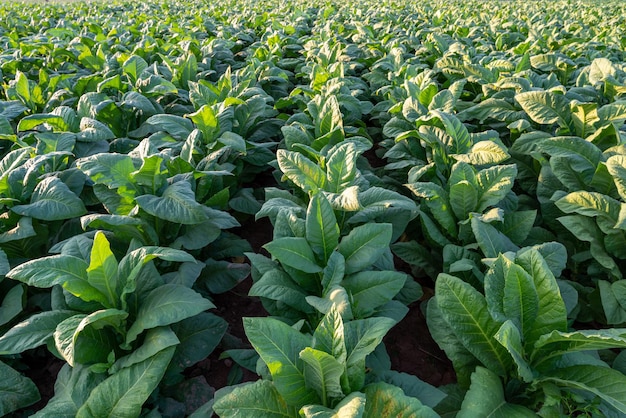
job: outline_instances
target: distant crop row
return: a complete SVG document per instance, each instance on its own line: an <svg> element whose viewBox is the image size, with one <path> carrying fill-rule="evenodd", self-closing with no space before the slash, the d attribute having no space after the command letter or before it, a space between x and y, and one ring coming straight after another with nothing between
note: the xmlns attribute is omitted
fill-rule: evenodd
<svg viewBox="0 0 626 418"><path fill-rule="evenodd" d="M0 376L0 416L211 417L432 417L623 416L626 411L626 295L626 31L621 3L435 1L431 2L385 2L253 1L201 2L169 1L53 4L0 4ZM411 310L424 309L430 333L454 365L457 383L437 388L412 375L393 371L382 337ZM249 295L260 298L269 317L241 318L250 346L228 335L228 322L213 313L215 295L227 292L244 280L252 280ZM216 350L235 363L230 386L215 389L185 373ZM55 356L63 361L52 398L37 411L31 406L41 398L36 384L26 376L35 359ZM259 253L237 231L267 217L274 229ZM257 373L258 381L238 384L238 367Z"/></svg>

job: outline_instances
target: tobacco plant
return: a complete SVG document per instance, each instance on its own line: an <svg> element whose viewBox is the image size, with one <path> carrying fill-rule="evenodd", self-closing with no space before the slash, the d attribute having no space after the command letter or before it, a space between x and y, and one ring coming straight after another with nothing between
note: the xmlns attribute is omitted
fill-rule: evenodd
<svg viewBox="0 0 626 418"><path fill-rule="evenodd" d="M459 278L443 273L437 278L435 298L428 303L428 323L432 334L453 362L461 386L468 389L459 412L459 416L472 416L495 413L511 416L535 416L535 410L542 416L569 415L588 410L586 404L594 404L594 414L624 412L626 408L626 399L622 390L626 377L598 357L597 351L624 347L624 336L620 329L600 330L571 330L568 325L566 306L555 278L564 266L564 251L556 244L549 247L522 249L516 253L507 252L492 260L490 268L484 278L484 294Z"/></svg>

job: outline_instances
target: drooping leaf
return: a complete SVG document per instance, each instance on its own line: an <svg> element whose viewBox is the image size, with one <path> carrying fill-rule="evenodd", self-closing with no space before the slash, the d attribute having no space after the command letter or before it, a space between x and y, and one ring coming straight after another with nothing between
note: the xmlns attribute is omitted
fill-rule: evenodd
<svg viewBox="0 0 626 418"><path fill-rule="evenodd" d="M110 153L102 153L83 158L77 161L77 166L96 183L104 184L111 188L116 188L133 184L132 178L132 174L136 169L130 156L124 154Z"/></svg>
<svg viewBox="0 0 626 418"><path fill-rule="evenodd" d="M553 331L543 335L534 343L533 362L537 364L543 363L553 358L556 358L564 354L581 351L620 348L626 348L626 330L622 329L611 328L604 330L584 330L572 332Z"/></svg>
<svg viewBox="0 0 626 418"><path fill-rule="evenodd" d="M519 248L505 235L490 224L482 221L477 217L471 217L471 227L477 242L480 248L486 257L491 258L497 257L501 253L509 251L517 251Z"/></svg>
<svg viewBox="0 0 626 418"><path fill-rule="evenodd" d="M87 399L92 390L106 377L105 374L92 372L88 367L79 365L71 367L67 364L60 369L54 385L54 395L49 401L44 408L38 411L33 417L36 418L43 418L52 416L62 418L74 418L80 408Z"/></svg>
<svg viewBox="0 0 626 418"><path fill-rule="evenodd" d="M313 310L306 300L307 294L287 273L277 269L273 269L263 274L251 287L249 293L250 296L256 296L277 301L299 311L312 313Z"/></svg>
<svg viewBox="0 0 626 418"><path fill-rule="evenodd" d="M86 213L86 209L82 200L71 191L66 184L56 177L47 177L36 186L29 204L19 205L11 207L14 212L24 216L29 216L33 218L49 221L68 219L80 216Z"/></svg>
<svg viewBox="0 0 626 418"><path fill-rule="evenodd" d="M9 289L4 296L0 304L0 326L4 325L9 322L20 314L26 305L26 286L23 284L17 284Z"/></svg>
<svg viewBox="0 0 626 418"><path fill-rule="evenodd" d="M419 399L423 404L434 409L447 396L444 391L428 383L423 381L415 375L410 374L393 370L388 370L378 374L377 372L377 378L384 382L395 386L401 388L406 395Z"/></svg>
<svg viewBox="0 0 626 418"><path fill-rule="evenodd" d="M208 357L215 349L218 346L227 330L228 323L223 319L211 313L202 313L171 325L171 327L180 341L173 358L170 367L175 370L182 371L187 368Z"/></svg>
<svg viewBox="0 0 626 418"><path fill-rule="evenodd" d="M613 225L617 222L620 210L620 202L608 196L594 192L578 191L567 194L555 202L556 206L565 213L576 213L590 217L595 217L599 216L608 218Z"/></svg>
<svg viewBox="0 0 626 418"><path fill-rule="evenodd" d="M583 390L598 396L614 408L621 414L626 414L626 376L620 372L607 367L591 365L577 365L561 368L556 368L551 371L550 376L544 377L545 380L554 382L561 386Z"/></svg>
<svg viewBox="0 0 626 418"><path fill-rule="evenodd" d="M433 297L428 301L427 312L427 324L430 332L433 338L452 362L458 379L459 385L465 388L469 387L471 374L480 361L465 347L463 342L453 331L442 314L437 304L437 300Z"/></svg>
<svg viewBox="0 0 626 418"><path fill-rule="evenodd" d="M189 182L185 181L179 181L167 187L161 196L149 195L148 194L136 197L136 201L139 206L149 214L174 223L189 225L198 224L203 222L209 220L209 216L204 206L197 202L193 191Z"/></svg>
<svg viewBox="0 0 626 418"><path fill-rule="evenodd" d="M146 333L145 337L141 346L134 350L129 354L118 359L108 370L109 374L113 374L117 373L121 370L127 368L144 361L152 357L162 351L170 347L180 348L180 341L175 333L168 326L149 329Z"/></svg>
<svg viewBox="0 0 626 418"><path fill-rule="evenodd" d="M458 161L462 161L472 165L481 166L497 164L501 163L510 158L510 156L506 148L501 142L486 140L477 142L473 145L467 153L463 154L457 154L451 155Z"/></svg>
<svg viewBox="0 0 626 418"><path fill-rule="evenodd" d="M425 199L425 203L429 208L432 215L448 234L455 236L457 235L457 219L455 219L450 202L450 196L443 187L431 182L418 182L404 185L411 190L418 197Z"/></svg>
<svg viewBox="0 0 626 418"><path fill-rule="evenodd" d="M96 300L105 306L109 303L107 297L94 287L88 283L87 264L82 258L62 254L53 256L35 259L19 265L10 271L7 276L25 283L31 286L45 288L51 287L55 285L61 285L76 296L86 301Z"/></svg>
<svg viewBox="0 0 626 418"><path fill-rule="evenodd" d="M28 378L24 376L0 360L0 372L2 376L0 383L0 416L5 416L21 408L24 408L36 402L40 399L40 395L36 385Z"/></svg>
<svg viewBox="0 0 626 418"><path fill-rule="evenodd" d="M626 200L626 156L620 155L615 155L606 160L606 166L610 174L612 175L619 194L623 200Z"/></svg>
<svg viewBox="0 0 626 418"><path fill-rule="evenodd" d="M50 340L58 324L64 320L76 314L76 312L65 310L56 310L52 311L47 311L36 314L18 324L5 333L0 338L0 354L17 354L44 344Z"/></svg>

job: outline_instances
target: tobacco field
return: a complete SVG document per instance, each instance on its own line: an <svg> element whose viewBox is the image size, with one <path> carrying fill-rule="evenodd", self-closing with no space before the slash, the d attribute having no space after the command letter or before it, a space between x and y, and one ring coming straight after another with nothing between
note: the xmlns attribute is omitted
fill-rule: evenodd
<svg viewBox="0 0 626 418"><path fill-rule="evenodd" d="M0 417L69 417L376 418L399 417L626 417L626 21L622 2L432 0L428 1L320 0L114 1L106 2L0 2Z"/></svg>

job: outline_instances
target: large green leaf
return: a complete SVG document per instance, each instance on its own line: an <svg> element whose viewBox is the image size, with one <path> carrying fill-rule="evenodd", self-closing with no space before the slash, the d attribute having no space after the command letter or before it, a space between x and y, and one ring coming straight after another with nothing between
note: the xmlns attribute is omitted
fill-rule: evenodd
<svg viewBox="0 0 626 418"><path fill-rule="evenodd" d="M462 161L472 165L481 166L498 164L510 158L510 156L505 146L501 142L497 141L484 140L475 143L466 154L453 154L452 156L458 161Z"/></svg>
<svg viewBox="0 0 626 418"><path fill-rule="evenodd" d="M30 405L36 402L40 399L40 395L36 385L29 379L23 376L18 372L0 360L0 373L2 376L0 383L0 416L5 416L12 412Z"/></svg>
<svg viewBox="0 0 626 418"><path fill-rule="evenodd" d="M287 405L285 401L275 387L273 382L265 380L259 380L252 383L247 383L236 387L221 396L219 392L216 395L216 399L212 409L222 418L254 417L263 418L294 418L296 415L296 409Z"/></svg>
<svg viewBox="0 0 626 418"><path fill-rule="evenodd" d="M624 200L626 200L626 156L622 155L614 155L607 159L606 166L609 172L612 176L620 196Z"/></svg>
<svg viewBox="0 0 626 418"><path fill-rule="evenodd" d="M561 386L588 391L602 399L614 408L621 414L626 414L626 376L620 372L607 367L591 365L577 365L561 368L555 368L551 370L550 375L545 377L544 380L554 382Z"/></svg>
<svg viewBox="0 0 626 418"><path fill-rule="evenodd" d="M434 418L439 416L436 412L429 407L424 405L417 399L405 395L401 389L389 384L383 382L379 382L368 385L365 389L366 401L364 415L366 417L386 417L409 418L417 417L424 418Z"/></svg>
<svg viewBox="0 0 626 418"><path fill-rule="evenodd" d="M307 347L300 352L299 356L305 362L304 373L305 378L308 387L313 389L318 395L323 405L331 405L333 401L340 399L344 397L340 381L341 377L344 372L344 365L342 364L330 354L310 347Z"/></svg>
<svg viewBox="0 0 626 418"><path fill-rule="evenodd" d="M578 191L566 195L555 202L556 206L565 213L576 213L590 217L606 217L614 225L618 221L620 210L620 202L608 196L596 192Z"/></svg>
<svg viewBox="0 0 626 418"><path fill-rule="evenodd" d="M469 216L470 212L475 211L478 203L478 192L475 186L466 180L463 180L450 185L450 204L455 215L458 220L466 220Z"/></svg>
<svg viewBox="0 0 626 418"><path fill-rule="evenodd" d="M167 284L157 288L150 292L144 300L142 300L135 321L129 329L126 336L126 343L128 344L134 341L143 330L165 325L169 325L198 314L204 311L215 307L210 301L204 298L197 292L184 286L175 284Z"/></svg>
<svg viewBox="0 0 626 418"><path fill-rule="evenodd" d="M457 219L455 219L450 202L450 196L443 187L431 182L418 182L404 185L417 196L424 199L433 216L448 233L453 236L457 236Z"/></svg>
<svg viewBox="0 0 626 418"><path fill-rule="evenodd" d="M93 312L87 315L81 314L71 317L59 323L54 333L55 344L57 349L70 365L81 364L105 363L110 352L118 345L114 337L113 330L121 333L128 313L115 309L107 309Z"/></svg>
<svg viewBox="0 0 626 418"><path fill-rule="evenodd" d="M506 320L495 335L496 340L504 347L505 347L511 356L517 368L518 375L524 382L531 383L534 379L534 374L528 362L522 343L522 335L519 329L511 320Z"/></svg>
<svg viewBox="0 0 626 418"><path fill-rule="evenodd" d="M320 322L314 332L314 344L313 348L323 351L331 355L343 365L346 361L347 355L344 332L344 326L342 318L339 312L335 309L331 309Z"/></svg>
<svg viewBox="0 0 626 418"><path fill-rule="evenodd" d="M8 323L20 314L25 307L26 303L26 287L24 284L18 283L6 292L0 304L0 327Z"/></svg>
<svg viewBox="0 0 626 418"><path fill-rule="evenodd" d="M296 152L284 150L277 150L277 156L278 164L285 177L290 180L306 193L314 193L321 189L325 189L326 179L326 175L320 167L312 161Z"/></svg>
<svg viewBox="0 0 626 418"><path fill-rule="evenodd" d="M394 385L402 389L406 395L419 399L425 405L434 408L446 398L447 394L442 390L422 380L415 375L402 372L398 372L394 370L386 370L382 372L375 371L378 380Z"/></svg>
<svg viewBox="0 0 626 418"><path fill-rule="evenodd" d="M553 157L575 158L581 160L575 167L581 171L585 171L591 175L595 172L597 166L604 158L600 149L593 144L582 138L573 136L565 136L561 137L547 138L539 141L539 149Z"/></svg>
<svg viewBox="0 0 626 418"><path fill-rule="evenodd" d="M426 319L429 330L433 338L451 361L457 376L457 380L460 386L464 388L469 387L471 374L475 368L479 363L478 359L466 348L460 338L457 337L443 316L437 304L436 298L432 297L428 302Z"/></svg>
<svg viewBox="0 0 626 418"><path fill-rule="evenodd" d="M372 315L375 309L383 305L393 299L403 287L406 281L407 277L404 273L393 271L363 271L351 275L347 277L342 281L341 285L347 290L351 297L353 311L357 317L367 317Z"/></svg>
<svg viewBox="0 0 626 418"><path fill-rule="evenodd" d="M357 173L356 162L359 153L354 142L350 141L338 145L330 150L327 155L326 168L329 191L339 193L353 181Z"/></svg>
<svg viewBox="0 0 626 418"><path fill-rule="evenodd" d="M486 257L491 258L497 257L500 254L509 251L517 251L519 248L505 235L489 223L484 222L478 217L471 217L471 227L478 245Z"/></svg>
<svg viewBox="0 0 626 418"><path fill-rule="evenodd" d="M476 178L479 188L479 199L477 207L477 212L482 212L489 207L497 205L511 190L518 172L516 164L500 165L481 170L477 173Z"/></svg>
<svg viewBox="0 0 626 418"><path fill-rule="evenodd" d="M347 375L350 388L349 392L357 391L362 389L365 379L365 360L366 356L373 352L380 343L388 331L396 324L395 320L385 317L374 317L346 322L344 324L344 336L347 355L346 362Z"/></svg>
<svg viewBox="0 0 626 418"><path fill-rule="evenodd" d="M483 295L461 279L442 273L437 277L435 295L439 309L442 315L458 339L462 342L466 349L470 352L488 368L497 374L504 376L508 372L511 362L511 358L506 349L497 342L494 337L502 323L493 319L489 313L487 303Z"/></svg>
<svg viewBox="0 0 626 418"><path fill-rule="evenodd" d="M519 93L515 96L515 99L532 120L540 124L551 124L558 123L560 126L569 128L571 133L575 132L575 127L572 118L568 100L564 95L559 94L549 91L530 91Z"/></svg>
<svg viewBox="0 0 626 418"><path fill-rule="evenodd" d="M626 329L620 329L612 328L604 330L586 330L570 332L555 331L542 335L534 344L535 349L532 356L533 363L538 365L567 353L582 351L610 349L617 348L626 348Z"/></svg>
<svg viewBox="0 0 626 418"><path fill-rule="evenodd" d="M516 260L516 264L520 265L532 276L539 301L537 315L531 330L525 331L524 336L525 344L531 344L542 336L554 330L561 331L567 331L567 311L557 283L547 263L538 251L533 249L529 251L519 254Z"/></svg>
<svg viewBox="0 0 626 418"><path fill-rule="evenodd" d="M537 316L539 305L539 300L532 277L521 267L513 263L503 256L500 255L484 278L485 288L485 296L491 313L494 318L502 321L511 320L523 335L532 331Z"/></svg>
<svg viewBox="0 0 626 418"><path fill-rule="evenodd" d="M180 341L175 333L167 326L152 328L147 331L141 346L134 350L129 354L118 359L108 370L109 374L114 374L125 368L127 368L144 361L164 350L170 347L176 346L177 350L181 348ZM170 367L173 365L170 362Z"/></svg>
<svg viewBox="0 0 626 418"><path fill-rule="evenodd" d="M95 373L90 371L88 367L79 365L71 367L67 364L62 367L57 376L54 386L54 397L51 398L43 409L40 410L32 417L37 418L53 417L64 418L75 418L79 409L88 398L92 390L105 379L106 375L101 373Z"/></svg>
<svg viewBox="0 0 626 418"><path fill-rule="evenodd" d="M79 418L84 418L96 416L102 417L133 418L140 415L142 406L159 383L174 353L175 347L170 347L139 363L123 369L109 377L93 389L89 397L75 415Z"/></svg>
<svg viewBox="0 0 626 418"><path fill-rule="evenodd" d="M25 283L31 286L36 287L47 288L56 285L61 285L74 295L86 301L96 300L105 306L109 303L107 297L94 287L88 283L87 264L83 259L68 255L59 255L35 259L19 265L10 271L7 276Z"/></svg>
<svg viewBox="0 0 626 418"><path fill-rule="evenodd" d="M365 395L360 392L353 392L347 396L333 409L328 408L320 405L308 405L303 407L300 411L300 415L306 418L362 418L364 411L366 402Z"/></svg>
<svg viewBox="0 0 626 418"><path fill-rule="evenodd" d="M212 107L207 105L204 105L195 112L187 115L196 125L203 135L205 141L210 142L215 141L219 130L219 121Z"/></svg>
<svg viewBox="0 0 626 418"><path fill-rule="evenodd" d="M311 345L311 338L301 333L284 323L272 318L243 318L245 332L250 342L267 366L271 374L275 387L288 405L300 408L305 405L319 402L320 400L315 391L308 387L306 382L304 361L300 357L300 352Z"/></svg>
<svg viewBox="0 0 626 418"><path fill-rule="evenodd" d="M539 300L532 277L520 267L513 264L506 274L504 289L503 306L505 317L513 321L524 336L534 328L534 324L538 314L539 306Z"/></svg>
<svg viewBox="0 0 626 418"><path fill-rule="evenodd" d="M125 154L109 153L102 153L83 158L77 161L77 165L90 179L96 183L103 184L111 188L117 188L123 186L128 186L135 189L133 184L132 175L136 168L131 157Z"/></svg>
<svg viewBox="0 0 626 418"><path fill-rule="evenodd" d="M359 271L374 264L389 247L392 234L392 224L378 224L372 223L359 226L351 230L349 234L342 239L338 247L338 251L345 257L346 265L345 273L348 274Z"/></svg>
<svg viewBox="0 0 626 418"><path fill-rule="evenodd" d="M195 194L191 188L191 184L186 181L179 181L167 187L161 196L150 195L148 194L136 197L136 201L140 208L141 208L151 215L174 223L190 225L201 223L210 219L205 207L196 201Z"/></svg>
<svg viewBox="0 0 626 418"><path fill-rule="evenodd" d="M36 114L30 115L25 117L20 120L17 126L17 131L20 132L32 130L38 126L44 124L50 125L55 131L71 131L70 127L64 119L59 115L44 113L46 114Z"/></svg>
<svg viewBox="0 0 626 418"><path fill-rule="evenodd" d="M322 271L322 267L317 264L313 250L306 239L301 237L283 237L274 240L263 246L270 254L283 264L308 273L316 273Z"/></svg>
<svg viewBox="0 0 626 418"><path fill-rule="evenodd" d="M292 278L286 273L277 269L273 269L262 275L252 286L249 291L249 296L255 296L274 300L291 307L296 310L309 313L313 312L312 307L307 303L306 298L308 294L303 290L301 286L294 282Z"/></svg>
<svg viewBox="0 0 626 418"><path fill-rule="evenodd" d="M322 193L317 193L310 200L306 216L306 239L315 253L322 257L323 262L327 262L338 244L339 240L339 227L332 207Z"/></svg>
<svg viewBox="0 0 626 418"><path fill-rule="evenodd" d="M171 327L180 341L169 368L177 371L181 371L206 358L214 351L221 341L228 328L228 323L223 319L211 313L204 313L204 312L171 325Z"/></svg>
<svg viewBox="0 0 626 418"><path fill-rule="evenodd" d="M75 218L81 216L87 212L82 200L72 192L66 184L56 177L47 177L35 187L29 204L19 205L11 207L14 212L24 216L29 216L33 218L48 221L52 221Z"/></svg>
<svg viewBox="0 0 626 418"><path fill-rule="evenodd" d="M429 113L440 119L444 126L446 132L449 136L451 140L450 142L446 143L446 147L449 154L462 154L467 152L470 148L472 144L472 140L466 127L455 115L437 110L431 110Z"/></svg>
<svg viewBox="0 0 626 418"><path fill-rule="evenodd" d="M168 133L178 140L184 140L190 134L193 129L192 122L188 119L176 115L166 114L158 114L148 118L144 124L152 127L154 131L164 131ZM165 86L165 83L160 83Z"/></svg>
<svg viewBox="0 0 626 418"><path fill-rule="evenodd" d="M44 344L50 340L58 324L64 320L76 314L76 312L64 310L56 310L43 312L33 315L26 320L19 323L0 337L0 354L17 354Z"/></svg>
<svg viewBox="0 0 626 418"><path fill-rule="evenodd" d="M94 287L107 296L110 306L117 306L119 298L118 279L117 275L118 263L110 248L110 245L103 232L99 231L95 233L90 259L90 263L87 269L88 277L88 282Z"/></svg>
<svg viewBox="0 0 626 418"><path fill-rule="evenodd" d="M477 367L471 378L472 382L469 390L466 394L461 409L456 416L459 418L474 418L478 417L501 418L513 418L536 417L536 414L530 410L520 405L515 405L507 402L504 395L504 391L499 377L493 372L488 369L481 367Z"/></svg>

